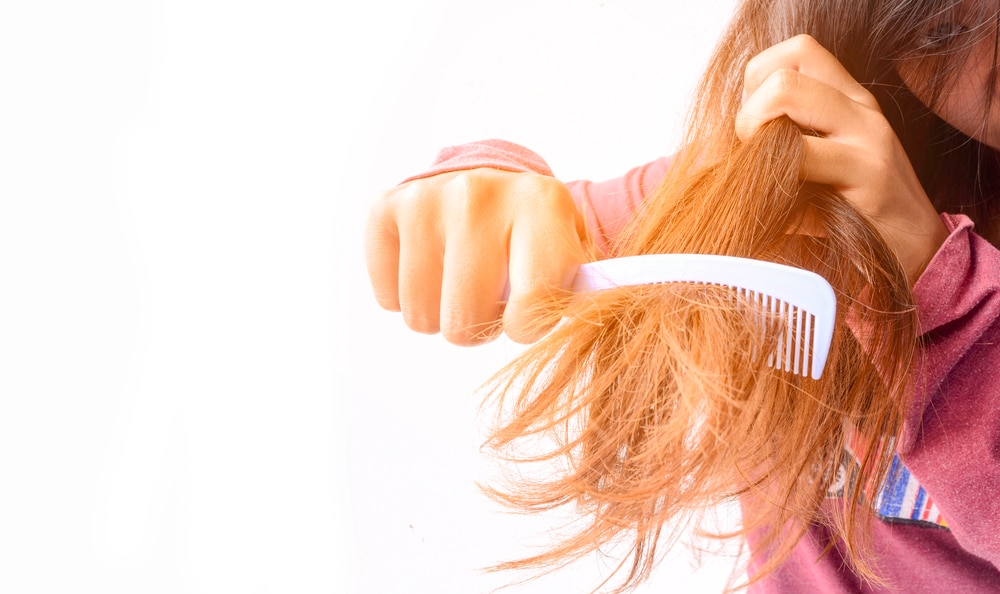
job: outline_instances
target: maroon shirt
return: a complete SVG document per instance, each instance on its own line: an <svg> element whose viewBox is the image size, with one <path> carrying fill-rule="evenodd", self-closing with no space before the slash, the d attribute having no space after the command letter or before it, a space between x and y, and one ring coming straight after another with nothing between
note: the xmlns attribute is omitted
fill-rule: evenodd
<svg viewBox="0 0 1000 594"><path fill-rule="evenodd" d="M753 593L865 593L884 592L961 594L1000 592L1000 323L1000 251L972 231L972 222L966 216L943 214L943 220L951 233L914 287L923 342L914 366L913 390L892 472L875 505L879 518L871 523L874 561L888 588L862 582L851 570L842 541L823 557L820 553L833 536L820 526L813 526L781 568L749 588ZM567 183L597 245L603 252L647 194L657 187L670 162L662 159L632 170L620 178L600 183L580 181ZM492 140L443 149L432 169L410 180L445 172L480 167L553 175L544 160L525 148L504 141Z"/></svg>

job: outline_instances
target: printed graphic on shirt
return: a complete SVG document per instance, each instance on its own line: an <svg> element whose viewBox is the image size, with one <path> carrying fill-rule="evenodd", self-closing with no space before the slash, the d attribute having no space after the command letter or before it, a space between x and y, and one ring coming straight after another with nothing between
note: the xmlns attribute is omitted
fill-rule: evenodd
<svg viewBox="0 0 1000 594"><path fill-rule="evenodd" d="M895 454L885 481L879 490L874 502L874 511L884 521L916 524L928 527L947 528L947 524L933 500L896 454ZM860 469L856 456L849 449L845 449L837 474L831 482L827 496L834 498L843 497L854 485Z"/></svg>
<svg viewBox="0 0 1000 594"><path fill-rule="evenodd" d="M828 487L827 494L827 498L841 498L853 487L860 469L860 466L855 456L851 453L849 449L845 449L842 453L840 463L836 474Z"/></svg>
<svg viewBox="0 0 1000 594"><path fill-rule="evenodd" d="M947 524L934 501L905 466L898 455L894 455L888 476L875 501L875 509L877 514L884 519L891 521L900 521L910 523L927 524L947 528Z"/></svg>

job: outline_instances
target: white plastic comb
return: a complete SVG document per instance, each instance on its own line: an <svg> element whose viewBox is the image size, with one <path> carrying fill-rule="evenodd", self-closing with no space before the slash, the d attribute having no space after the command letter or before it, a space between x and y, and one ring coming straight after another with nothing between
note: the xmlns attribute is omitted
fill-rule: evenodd
<svg viewBox="0 0 1000 594"><path fill-rule="evenodd" d="M836 310L836 299L833 289L823 277L810 271L766 261L726 256L693 254L653 254L603 260L581 265L572 285L575 292L588 292L622 286L676 282L706 283L731 287L739 298L786 320L787 334L767 361L774 368L806 376L808 371L813 379L819 379L824 369L832 340Z"/></svg>

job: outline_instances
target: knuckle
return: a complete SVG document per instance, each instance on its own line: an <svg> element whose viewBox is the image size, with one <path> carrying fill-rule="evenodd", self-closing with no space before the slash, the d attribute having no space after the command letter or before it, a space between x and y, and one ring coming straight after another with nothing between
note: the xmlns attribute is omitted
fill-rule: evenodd
<svg viewBox="0 0 1000 594"><path fill-rule="evenodd" d="M750 58L744 68L744 85L750 85L759 83L764 66L767 62L767 52L763 52L757 54Z"/></svg>
<svg viewBox="0 0 1000 594"><path fill-rule="evenodd" d="M735 133L739 139L745 141L752 136L755 129L753 124L744 113L740 112L737 116L734 125L734 129Z"/></svg>
<svg viewBox="0 0 1000 594"><path fill-rule="evenodd" d="M432 211L433 206L429 199L432 195L425 185L413 182L389 191L383 195L373 210L373 217L384 222L394 221L398 224L406 225L412 222L412 220Z"/></svg>
<svg viewBox="0 0 1000 594"><path fill-rule="evenodd" d="M757 54L750 58L747 62L744 68L744 80L749 81L758 68L758 66L762 58L760 54Z"/></svg>
<svg viewBox="0 0 1000 594"><path fill-rule="evenodd" d="M768 79L768 83L774 96L779 96L785 93L794 92L799 83L800 76L797 71L787 68L780 68L773 73Z"/></svg>
<svg viewBox="0 0 1000 594"><path fill-rule="evenodd" d="M368 215L368 222L369 226L373 226L381 224L393 218L392 211L392 205L395 197L399 191L399 188L388 190L383 192L375 198L369 206Z"/></svg>
<svg viewBox="0 0 1000 594"><path fill-rule="evenodd" d="M473 194L480 183L481 174L476 170L462 170L453 175L446 183L445 186L448 192L461 195L469 194Z"/></svg>
<svg viewBox="0 0 1000 594"><path fill-rule="evenodd" d="M861 85L857 92L858 94L859 102L881 115L881 106L873 93L868 89Z"/></svg>
<svg viewBox="0 0 1000 594"><path fill-rule="evenodd" d="M417 199L426 192L427 184L427 180L420 179L412 181L383 192L378 201L383 207L389 209L394 208L401 204L409 203Z"/></svg>
<svg viewBox="0 0 1000 594"><path fill-rule="evenodd" d="M575 212L576 208L571 195L564 184L553 177L531 173L521 173L481 169L462 171L448 182L447 199L455 205L449 210L467 223L481 223L487 215L506 211L523 206L547 212L554 210L563 214Z"/></svg>
<svg viewBox="0 0 1000 594"><path fill-rule="evenodd" d="M783 110L797 91L800 83L799 74L795 71L784 67L771 72L760 85L754 95L753 108L744 106L751 111L745 115L749 118L754 118L777 111Z"/></svg>
<svg viewBox="0 0 1000 594"><path fill-rule="evenodd" d="M557 179L548 176L532 175L521 178L518 188L518 192L522 199L522 203L533 209L537 209L540 214L550 214L561 217L566 217L576 212L576 207L571 195L565 185Z"/></svg>
<svg viewBox="0 0 1000 594"><path fill-rule="evenodd" d="M446 189L448 194L452 196L459 196L467 199L480 197L485 193L490 193L495 180L494 170L481 168L471 169L456 172L446 183Z"/></svg>
<svg viewBox="0 0 1000 594"><path fill-rule="evenodd" d="M531 173L504 172L490 170L485 172L474 172L456 177L449 192L449 204L446 208L450 228L465 228L493 234L499 229L504 228L522 213L530 212L532 219L556 219L575 220L577 209L570 192L562 182L552 177Z"/></svg>
<svg viewBox="0 0 1000 594"><path fill-rule="evenodd" d="M496 191L496 180L490 171L479 169L460 171L447 182L443 190L443 199L447 202L450 214L455 215L465 221L475 221L491 210L498 208L498 200L502 197L502 193Z"/></svg>
<svg viewBox="0 0 1000 594"><path fill-rule="evenodd" d="M811 51L821 46L816 39L810 35L805 33L796 35L789 39L789 44L796 50L805 52L806 51Z"/></svg>

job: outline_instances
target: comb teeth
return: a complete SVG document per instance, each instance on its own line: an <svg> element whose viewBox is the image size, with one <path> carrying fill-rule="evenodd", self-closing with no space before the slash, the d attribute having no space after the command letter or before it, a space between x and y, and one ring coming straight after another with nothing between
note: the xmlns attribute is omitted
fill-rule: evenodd
<svg viewBox="0 0 1000 594"><path fill-rule="evenodd" d="M803 309L767 294L740 287L735 287L720 283L709 283L695 282L690 284L716 286L733 291L733 300L739 310L751 310L759 315L780 319L785 329L784 337L779 338L773 352L768 355L767 362L768 366L808 378L812 371L814 354L819 347L815 342L816 338L814 330L816 322L816 316ZM751 357L756 358L758 353L754 352Z"/></svg>
<svg viewBox="0 0 1000 594"><path fill-rule="evenodd" d="M739 288L735 289L740 298L736 301L759 312L763 312L781 320L785 328L785 335L778 340L773 353L768 355L767 364L777 369L808 377L811 371L813 355L818 346L814 342L815 316L803 309L766 294Z"/></svg>
<svg viewBox="0 0 1000 594"><path fill-rule="evenodd" d="M610 259L581 265L573 282L574 292L596 291L622 286L679 282L721 286L733 291L737 303L753 308L764 316L781 319L785 327L785 336L779 339L774 352L768 355L768 364L773 368L819 379L824 369L832 342L836 312L836 297L833 289L824 278L813 272L772 262L737 257L700 254L651 254Z"/></svg>

